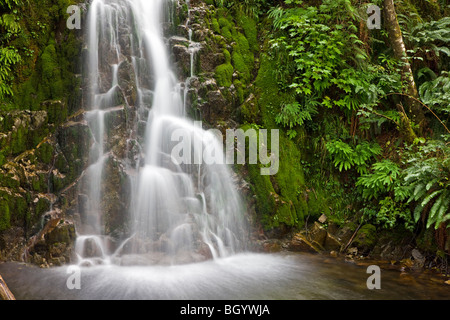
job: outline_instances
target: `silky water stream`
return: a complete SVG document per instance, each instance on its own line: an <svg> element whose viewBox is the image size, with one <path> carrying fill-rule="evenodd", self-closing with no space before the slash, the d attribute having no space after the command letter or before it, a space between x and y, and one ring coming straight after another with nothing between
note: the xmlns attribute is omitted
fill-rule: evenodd
<svg viewBox="0 0 450 320"><path fill-rule="evenodd" d="M201 261L210 258L216 259L237 253L245 248L245 235L244 210L228 168L224 165L207 165L198 161L207 145L221 143L186 116L186 92L193 74L192 67L190 76L181 83L173 72L164 32L171 1L160 0L144 1L134 0L120 1L96 0L90 5L87 29L89 93L87 100L91 110L87 114L88 122L95 139L91 152L91 166L87 173L88 212L91 223L86 227L80 227L76 248L80 265L110 264L121 265L146 265L158 262L166 264ZM121 107L118 101L137 114L130 126L129 135L125 139L133 140L141 151L135 164L124 161L132 191L129 201L129 236L112 252L108 245L109 238L104 230L104 213L100 204L102 184L109 183L104 173L104 164L112 151L104 147L108 129L104 122L106 114ZM181 163L173 159L174 135L182 132L192 143L191 158ZM136 89L135 106L124 97L117 99L123 89L119 84L124 82L121 78L133 78ZM198 46L189 36L189 51L192 63ZM136 137L143 122L145 127L141 139ZM93 258L87 251L101 252ZM130 70L122 68L124 61Z"/></svg>
<svg viewBox="0 0 450 320"><path fill-rule="evenodd" d="M368 277L367 268L317 255L301 254L259 254L246 252L246 239L245 210L229 170L225 165L185 165L172 161L171 152L174 145L171 138L176 129L185 132L200 149L192 149L192 163L202 155L197 153L206 144L220 143L186 116L186 93L194 73L181 83L173 72L164 35L163 25L167 22L167 10L170 0L93 0L89 7L86 38L89 91L85 100L88 105L86 119L95 140L90 151L90 166L86 171L84 182L88 200L86 208L88 223L77 228L76 257L75 265L44 269L16 263L0 263L0 272L17 299L290 299L449 299L448 289L440 284L434 284L426 279L401 276L398 271L382 270L382 290L368 290L366 283ZM141 153L135 163L124 163L130 179L129 234L117 245L112 247L105 231L101 188L105 181L105 165L112 152L107 146L108 114L126 107L135 110L136 116L125 139L137 145L135 134L144 123L142 142L138 147ZM116 98L122 89L123 63L127 63L128 77L134 80L136 91L135 106ZM188 37L192 63L199 46ZM79 270L78 287L69 285L74 271Z"/></svg>

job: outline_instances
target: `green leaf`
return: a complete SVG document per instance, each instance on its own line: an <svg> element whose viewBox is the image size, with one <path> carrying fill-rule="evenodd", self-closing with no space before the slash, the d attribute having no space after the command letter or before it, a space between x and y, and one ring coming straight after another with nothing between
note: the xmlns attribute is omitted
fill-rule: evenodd
<svg viewBox="0 0 450 320"><path fill-rule="evenodd" d="M421 206L424 207L435 197L444 191L445 190L438 190L436 191L435 191L429 195L422 201Z"/></svg>
<svg viewBox="0 0 450 320"><path fill-rule="evenodd" d="M416 206L416 207L414 211L414 219L416 223L418 222L421 216L421 214L423 210L423 206L420 205Z"/></svg>

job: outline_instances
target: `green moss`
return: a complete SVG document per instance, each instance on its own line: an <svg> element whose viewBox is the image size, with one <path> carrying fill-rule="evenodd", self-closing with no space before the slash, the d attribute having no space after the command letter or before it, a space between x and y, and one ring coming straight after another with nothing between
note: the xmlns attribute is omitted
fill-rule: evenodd
<svg viewBox="0 0 450 320"><path fill-rule="evenodd" d="M377 239L377 233L375 225L367 224L363 226L362 226L358 232L353 242L353 244L359 248L363 251L367 251L371 250L375 246Z"/></svg>
<svg viewBox="0 0 450 320"><path fill-rule="evenodd" d="M45 101L45 102L41 104L40 108L46 111L47 111L48 117L48 122L52 124L60 124L66 120L68 115L68 111L67 104L59 100L52 100L48 101Z"/></svg>
<svg viewBox="0 0 450 320"><path fill-rule="evenodd" d="M244 102L240 107L240 111L242 119L241 121L244 123L251 123L258 119L259 119L259 111L256 105L250 101L246 102Z"/></svg>
<svg viewBox="0 0 450 320"><path fill-rule="evenodd" d="M53 156L54 148L50 143L46 142L42 144L36 150L36 155L38 160L41 162L46 164L50 164Z"/></svg>
<svg viewBox="0 0 450 320"><path fill-rule="evenodd" d="M8 192L1 190L0 193L0 225L11 227L12 226L19 226L21 227L30 225L29 224L31 214L28 205L30 199L26 195L22 195L17 193L11 192L18 188L11 188Z"/></svg>
<svg viewBox="0 0 450 320"><path fill-rule="evenodd" d="M20 181L13 176L12 174L8 173L0 176L0 186L8 188L16 189L20 187Z"/></svg>
<svg viewBox="0 0 450 320"><path fill-rule="evenodd" d="M0 167L4 165L7 161L6 155L3 152L3 150L0 150Z"/></svg>
<svg viewBox="0 0 450 320"><path fill-rule="evenodd" d="M50 201L46 198L39 198L39 199L35 207L35 214L31 223L32 224L36 223L41 217L44 214L50 210Z"/></svg>
<svg viewBox="0 0 450 320"><path fill-rule="evenodd" d="M21 125L17 127L15 131L12 132L11 137L11 151L13 155L17 155L27 150L27 138L28 128L25 127Z"/></svg>
<svg viewBox="0 0 450 320"><path fill-rule="evenodd" d="M311 219L316 220L323 214L327 215L325 216L330 216L330 209L328 205L327 204L328 200L324 193L320 189L316 188L312 188L314 189L309 189L307 190L308 196L308 213Z"/></svg>
<svg viewBox="0 0 450 320"><path fill-rule="evenodd" d="M252 51L256 53L259 49L257 34L257 28L256 21L242 12L238 12L237 19L238 23L242 28L249 45L249 47Z"/></svg>
<svg viewBox="0 0 450 320"><path fill-rule="evenodd" d="M42 193L46 193L48 190L48 181L47 177L44 173L40 173L34 177L33 178L31 184L32 182L32 188L35 192Z"/></svg>
<svg viewBox="0 0 450 320"><path fill-rule="evenodd" d="M21 9L21 19L22 31L12 44L20 50L25 51L22 55L22 62L18 68L13 90L14 94L13 101L15 109L40 110L41 103L46 100L55 99L63 99L67 101L74 101L79 95L80 78L74 76L74 73L80 73L80 60L81 41L80 33L75 30L70 30L65 27L65 22L68 16L66 12L68 6L72 4L79 4L78 0L43 0L39 2L32 1Z"/></svg>
<svg viewBox="0 0 450 320"><path fill-rule="evenodd" d="M292 226L296 226L298 225L298 221L294 211L293 210L292 205L289 203L284 202L277 208L275 216L273 218L273 227L279 228L281 225Z"/></svg>
<svg viewBox="0 0 450 320"><path fill-rule="evenodd" d="M50 44L45 48L41 57L42 79L42 85L41 89L45 94L47 96L53 99L59 98L63 96L63 85L61 77L61 72L54 41L50 41Z"/></svg>
<svg viewBox="0 0 450 320"><path fill-rule="evenodd" d="M276 205L274 197L275 193L269 176L262 176L260 173L260 167L257 165L248 165L248 175L251 182L251 187L252 191L255 196L256 200L256 210L259 215L264 227L267 229L272 227L272 216L276 209Z"/></svg>
<svg viewBox="0 0 450 320"><path fill-rule="evenodd" d="M241 79L244 83L249 83L251 79L251 73L254 67L254 54L250 51L250 47L248 42L245 36L241 33L237 32L233 39L234 43L232 57L232 63L235 69L240 73Z"/></svg>
<svg viewBox="0 0 450 320"><path fill-rule="evenodd" d="M437 1L421 0L403 0L398 5L398 13L405 14L412 18L411 12L417 14L417 19L423 19L428 21L433 20L438 20L443 17L439 3Z"/></svg>
<svg viewBox="0 0 450 320"><path fill-rule="evenodd" d="M258 165L249 165L248 174L256 200L256 210L265 229L288 227L297 229L303 226L306 217L317 217L322 213L328 212L324 194L317 191L310 190L306 185L303 168L301 164L302 155L300 146L286 136L285 132L279 130L279 172L273 176L261 176ZM241 111L248 120L257 115L261 118L260 126L267 129L278 129L274 119L276 114L283 104L293 101L293 95L278 90L274 67L269 56L263 54L255 85L255 93L256 97L241 107ZM268 145L271 145L269 134Z"/></svg>
<svg viewBox="0 0 450 320"><path fill-rule="evenodd" d="M215 73L215 78L219 87L230 87L232 83L232 78L234 70L232 65L230 63L227 63L220 65L216 68Z"/></svg>
<svg viewBox="0 0 450 320"><path fill-rule="evenodd" d="M265 128L276 128L275 117L278 113L282 105L296 101L294 95L278 91L278 83L276 78L274 69L275 65L272 58L266 54L263 54L261 58L261 64L255 82L258 91L259 99L259 105L262 117L262 123Z"/></svg>
<svg viewBox="0 0 450 320"><path fill-rule="evenodd" d="M234 29L231 23L228 19L223 16L222 16L218 19L218 23L221 29L220 30L220 34L224 37L229 41L233 41L232 30L234 30Z"/></svg>
<svg viewBox="0 0 450 320"><path fill-rule="evenodd" d="M250 79L250 73L248 67L239 51L233 51L232 56L232 64L234 67L239 73L242 81L246 82L247 83Z"/></svg>
<svg viewBox="0 0 450 320"><path fill-rule="evenodd" d="M5 230L11 227L10 221L11 219L9 206L7 202L3 200L0 200L0 232Z"/></svg>
<svg viewBox="0 0 450 320"><path fill-rule="evenodd" d="M56 156L54 167L55 166L61 173L65 173L64 174L69 172L69 166L64 154L60 153Z"/></svg>
<svg viewBox="0 0 450 320"><path fill-rule="evenodd" d="M249 43L247 39L243 34L239 32L236 37L235 39L236 43L236 47L235 48L245 56L246 56L245 62L251 65L254 63L253 55L250 51L250 48Z"/></svg>
<svg viewBox="0 0 450 320"><path fill-rule="evenodd" d="M244 102L244 93L245 87L242 83L241 81L236 79L236 80L233 81L233 85L235 86L238 99L240 105L241 104ZM255 118L252 119L254 120ZM255 121L251 121L253 122Z"/></svg>
<svg viewBox="0 0 450 320"><path fill-rule="evenodd" d="M223 49L223 53L225 60L225 64L227 64L231 63L231 55L229 51L225 49L224 51Z"/></svg>
<svg viewBox="0 0 450 320"><path fill-rule="evenodd" d="M218 34L220 34L221 31L219 23L217 19L216 18L212 18L211 22L211 26L213 31Z"/></svg>
<svg viewBox="0 0 450 320"><path fill-rule="evenodd" d="M65 178L65 176L57 175L52 175L52 181L51 179L52 187L52 191L57 193L64 189L65 185L66 187L67 182Z"/></svg>
<svg viewBox="0 0 450 320"><path fill-rule="evenodd" d="M74 226L71 224L67 224L61 225L60 223L60 225L47 235L46 240L47 244L50 245L59 243L63 243L72 244L74 239L76 238L76 232Z"/></svg>

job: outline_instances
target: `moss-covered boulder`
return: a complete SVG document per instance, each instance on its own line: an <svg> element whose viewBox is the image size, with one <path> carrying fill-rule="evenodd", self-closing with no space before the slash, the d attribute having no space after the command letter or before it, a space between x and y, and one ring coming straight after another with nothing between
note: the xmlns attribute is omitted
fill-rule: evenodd
<svg viewBox="0 0 450 320"><path fill-rule="evenodd" d="M353 246L355 246L358 248L359 252L366 253L370 252L375 246L377 242L377 230L375 226L371 224L365 224L360 228L355 237L353 241Z"/></svg>

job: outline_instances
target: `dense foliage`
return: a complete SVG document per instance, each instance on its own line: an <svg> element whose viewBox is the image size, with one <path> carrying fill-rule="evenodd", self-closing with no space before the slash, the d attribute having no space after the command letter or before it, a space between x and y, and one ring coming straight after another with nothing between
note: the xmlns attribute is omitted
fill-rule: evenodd
<svg viewBox="0 0 450 320"><path fill-rule="evenodd" d="M11 83L14 77L12 67L22 59L18 51L18 49L10 45L10 41L20 32L21 28L18 22L17 9L21 5L21 0L1 0L0 3L0 101L4 99L4 98L13 94L11 86Z"/></svg>
<svg viewBox="0 0 450 320"><path fill-rule="evenodd" d="M270 40L272 54L277 60L276 71L280 90L292 95L295 101L281 106L275 120L286 132L290 138L296 140L298 133L306 130L312 141L320 140L324 148L315 151L326 152L328 161L342 177L348 192L354 195L351 199L352 205L359 203L354 209L354 214L362 211L362 220L389 229L402 226L411 232L432 228L444 233L450 219L450 194L449 129L450 81L448 69L450 59L449 38L449 18L445 17L435 20L425 20L417 12L407 16L403 14L398 15L408 56L419 91L419 97L410 97L407 92L403 66L405 62L395 58L391 49L386 25L380 30L368 30L365 24L367 6L348 0L331 1L323 0L319 4L297 0L286 0L270 9L269 16L273 22L273 33ZM413 122L406 103L408 98L413 98L425 112L427 121L425 133L420 130L418 124ZM337 117L343 121L335 122L340 128L316 123L330 120ZM441 249L449 250L444 243L440 243ZM397 5L401 8L404 3L398 0ZM320 180L333 171L322 174Z"/></svg>

